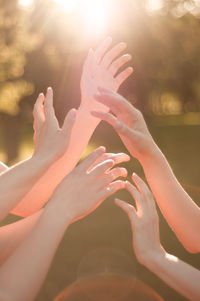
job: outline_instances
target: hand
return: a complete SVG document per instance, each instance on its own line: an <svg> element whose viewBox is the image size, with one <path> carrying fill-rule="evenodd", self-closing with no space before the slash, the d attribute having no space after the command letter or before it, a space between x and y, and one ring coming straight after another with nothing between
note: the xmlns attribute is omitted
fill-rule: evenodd
<svg viewBox="0 0 200 301"><path fill-rule="evenodd" d="M53 211L65 220L73 222L85 216L97 208L103 201L105 199L120 189L124 189L124 182L120 180L115 181L119 176L125 177L127 176L127 172L125 168L118 167L111 169L114 165L114 161L110 159L105 161L103 159L105 155L105 148L101 147L93 152L70 173L61 183L56 189L52 197L47 206L53 207ZM94 166L96 161L98 164Z"/></svg>
<svg viewBox="0 0 200 301"><path fill-rule="evenodd" d="M62 156L66 151L68 147L70 139L71 132L75 121L76 115L76 110L74 109L70 110L66 116L63 125L61 129L56 118L53 106L53 90L48 87L46 96L40 94L36 101L33 112L34 120L34 155L38 155L50 158L51 159L56 160Z"/></svg>
<svg viewBox="0 0 200 301"><path fill-rule="evenodd" d="M93 96L97 93L98 86L104 86L117 92L123 82L130 76L133 71L132 67L128 67L121 72L117 75L116 75L120 68L131 59L131 55L127 54L118 57L121 53L126 47L126 43L120 43L115 46L110 50L108 50L113 40L109 37L102 42L98 48L94 51L90 48L88 56L85 62L83 67L83 71L81 79L81 94L82 98L81 101L81 105L94 110L98 109L102 109L108 111L106 107L101 105L95 101Z"/></svg>
<svg viewBox="0 0 200 301"><path fill-rule="evenodd" d="M150 154L156 146L144 120L142 113L133 106L124 98L118 94L107 89L103 88L99 88L99 94L95 95L95 99L99 102L107 106L115 115L107 112L99 111L91 111L92 115L105 121L112 125L121 138L126 147L129 151L133 157L135 157L139 160L145 156Z"/></svg>
<svg viewBox="0 0 200 301"><path fill-rule="evenodd" d="M137 258L140 263L144 265L148 264L152 257L156 254L160 254L164 252L164 251L160 243L159 232L159 220L156 208L154 199L148 187L140 177L133 173L132 177L134 184L135 182L136 187L127 181L125 184L126 189L130 192L134 199L136 204L136 208L133 206L125 202L118 199L114 200L116 204L127 213L131 224L133 241L133 247Z"/></svg>

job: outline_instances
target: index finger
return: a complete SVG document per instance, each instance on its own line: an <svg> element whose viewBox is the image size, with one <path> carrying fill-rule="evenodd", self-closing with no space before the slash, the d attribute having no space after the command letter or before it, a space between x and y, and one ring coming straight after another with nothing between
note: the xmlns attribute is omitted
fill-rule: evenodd
<svg viewBox="0 0 200 301"><path fill-rule="evenodd" d="M94 95L94 99L110 108L111 111L116 115L120 114L118 113L128 112L133 113L135 109L127 100L117 93L114 92L103 88L98 88L100 94L98 94Z"/></svg>
<svg viewBox="0 0 200 301"><path fill-rule="evenodd" d="M81 171L85 171L86 172L95 161L101 156L102 156L105 151L105 147L102 147L102 146L98 148L86 157L86 159L85 159L78 165L77 169Z"/></svg>
<svg viewBox="0 0 200 301"><path fill-rule="evenodd" d="M95 52L96 60L97 58L97 63L101 63L100 62L102 59L105 53L108 49L112 42L112 38L111 37L107 37L97 48Z"/></svg>

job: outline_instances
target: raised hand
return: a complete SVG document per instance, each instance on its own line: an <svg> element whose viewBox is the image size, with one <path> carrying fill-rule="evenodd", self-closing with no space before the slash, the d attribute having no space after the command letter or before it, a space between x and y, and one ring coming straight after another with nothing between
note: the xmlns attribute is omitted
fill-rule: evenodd
<svg viewBox="0 0 200 301"><path fill-rule="evenodd" d="M138 261L142 264L150 263L149 262L155 254L160 254L164 252L164 251L160 243L159 232L159 221L154 199L152 194L149 189L145 183L140 177L133 173L132 177L133 181L136 186L133 186L128 180L125 185L126 188L130 193L134 199L136 204L136 208L132 205L118 199L115 200L115 202L119 207L125 211L129 218L131 224L133 244L133 248Z"/></svg>
<svg viewBox="0 0 200 301"><path fill-rule="evenodd" d="M165 251L160 242L159 227L159 220L153 196L149 189L142 179L135 174L132 177L136 187L128 182L125 185L128 191L130 192L134 199L136 204L136 208L133 206L116 198L115 202L128 216L130 221L132 232L133 247L136 256L139 262L160 278L167 284L189 300L200 300L200 288L199 284L200 278L200 271Z"/></svg>
<svg viewBox="0 0 200 301"><path fill-rule="evenodd" d="M109 113L102 110L100 111L92 111L92 115L105 121L112 125L113 127L120 136L123 142L131 154L133 156L140 160L144 155L148 155L153 151L156 146L144 120L142 113L129 103L125 98L118 94L110 90L103 88L99 88L99 94L95 95L95 99L100 103L106 106L110 109L112 113Z"/></svg>
<svg viewBox="0 0 200 301"><path fill-rule="evenodd" d="M52 158L54 160L55 160L62 156L66 151L69 144L72 129L75 121L76 115L76 110L74 109L70 110L66 116L63 125L61 129L56 118L53 106L53 92L52 88L48 88L46 95L40 94L36 101L33 112L34 120L34 155L38 155Z"/></svg>
<svg viewBox="0 0 200 301"><path fill-rule="evenodd" d="M131 55L127 54L121 55L122 51L126 48L126 43L120 43L108 50L113 40L109 37L102 42L98 48L94 51L90 48L88 56L85 62L83 67L83 71L81 79L81 95L82 97L81 102L81 106L86 106L91 109L95 109L102 108L107 111L108 109L101 105L96 103L93 96L97 93L98 86L102 86L117 91L122 83L130 76L133 70L130 66L126 68L118 74L119 69L124 66L124 64L131 60Z"/></svg>
<svg viewBox="0 0 200 301"><path fill-rule="evenodd" d="M127 176L127 172L125 168L118 167L111 169L115 164L113 160L109 159L104 162L105 152L105 148L101 147L92 153L71 172L61 183L56 189L50 201L48 202L47 207L53 208L55 214L59 214L60 218L72 222L83 217L88 214L100 205L102 201L120 189L124 189L124 182L120 180L116 180L119 176L125 177Z"/></svg>

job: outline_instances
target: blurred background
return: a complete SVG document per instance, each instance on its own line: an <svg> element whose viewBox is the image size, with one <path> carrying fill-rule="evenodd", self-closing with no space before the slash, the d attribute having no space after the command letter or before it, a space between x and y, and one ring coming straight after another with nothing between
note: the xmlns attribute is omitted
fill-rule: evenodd
<svg viewBox="0 0 200 301"><path fill-rule="evenodd" d="M33 147L32 111L35 100L39 92L45 92L48 85L54 88L54 102L56 114L61 124L69 108L79 106L80 100L79 84L84 60L90 47L94 48L108 35L113 36L113 44L123 41L127 43L127 50L133 57L134 73L118 91L126 97L142 111L154 138L168 159L177 177L195 201L200 205L200 162L199 158L200 148L200 0L44 0L0 0L0 160L9 166L31 155ZM158 294L165 300L185 300L156 277L138 264L132 250L130 228L126 215L113 205L113 198L109 198L104 204L88 217L70 226L59 248L47 278L36 301L52 300L64 289L79 279L100 273L113 273L117 272L125 277L132 277L143 284L141 291L147 286ZM160 214L161 240L166 250L186 261L200 269L200 257L186 252ZM101 123L95 132L88 147L88 152L100 144L106 146L109 152L125 151L119 138L108 125ZM143 170L135 159L125 165L131 174L133 170L143 177ZM120 294L114 299L89 294L85 300L129 300ZM118 196L130 202L130 196L125 192L119 192ZM4 224L19 219L9 215ZM106 259L99 263L99 258Z"/></svg>

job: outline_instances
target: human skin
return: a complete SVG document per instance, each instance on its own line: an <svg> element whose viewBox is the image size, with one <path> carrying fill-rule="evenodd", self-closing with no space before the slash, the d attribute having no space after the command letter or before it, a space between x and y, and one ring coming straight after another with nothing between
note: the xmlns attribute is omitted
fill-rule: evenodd
<svg viewBox="0 0 200 301"><path fill-rule="evenodd" d="M38 221L33 229L26 238L1 266L0 271L0 299L6 301L27 301L34 300L45 278L57 248L65 232L71 223L83 217L91 212L99 206L103 200L119 190L124 188L124 182L116 179L119 173L119 168L110 169L114 166L114 160L101 160L106 148L100 147L91 154L67 176L63 180L56 189L53 194L42 213ZM122 171L126 173L125 169Z"/></svg>
<svg viewBox="0 0 200 301"><path fill-rule="evenodd" d="M34 213L42 207L48 200L51 196L54 190L64 177L75 167L88 143L88 142L99 122L99 120L95 118L90 114L91 110L101 109L105 111L109 110L94 100L93 94L97 92L97 88L100 84L117 91L120 86L132 72L132 68L128 67L123 70L116 76L116 74L121 67L131 59L131 56L127 54L121 55L122 51L126 48L126 43L120 43L109 50L112 40L109 36L102 43L95 51L90 49L88 56L84 64L81 80L81 102L79 107L77 110L75 123L73 127L68 149L62 157L53 163L49 169L40 178L37 182L16 207L12 212L13 213L24 217Z"/></svg>
<svg viewBox="0 0 200 301"><path fill-rule="evenodd" d="M200 250L200 240L199 236L200 222L200 209L194 202L180 184L176 178L164 155L156 144L148 130L146 123L141 112L133 106L124 98L118 94L110 90L102 88L99 88L99 92L95 97L96 100L109 108L112 112L97 111L93 111L92 115L109 123L116 130L124 144L132 156L139 160L143 168L147 180L159 206L168 223L172 228L182 244L190 253L198 253Z"/></svg>
<svg viewBox="0 0 200 301"><path fill-rule="evenodd" d="M135 200L136 207L132 206L132 205L118 199L114 202L127 214L131 224L133 248L136 256L140 264L144 265L148 269L155 274L171 287L188 299L196 301L200 300L200 271L165 251L160 242L159 227L159 220L153 196L144 181L135 174L133 174L132 178L135 185L134 187L130 182L126 182L125 186Z"/></svg>
<svg viewBox="0 0 200 301"><path fill-rule="evenodd" d="M34 128L41 127L37 132L37 140L35 136L35 148L32 157L4 171L0 176L0 220L2 220L11 210L26 194L37 181L40 176L47 170L52 163L61 157L68 147L71 133L76 117L76 110L74 109L69 112L66 117L62 128L59 127L53 108L53 102L52 89L48 87L46 98L43 94L39 95L34 108Z"/></svg>

